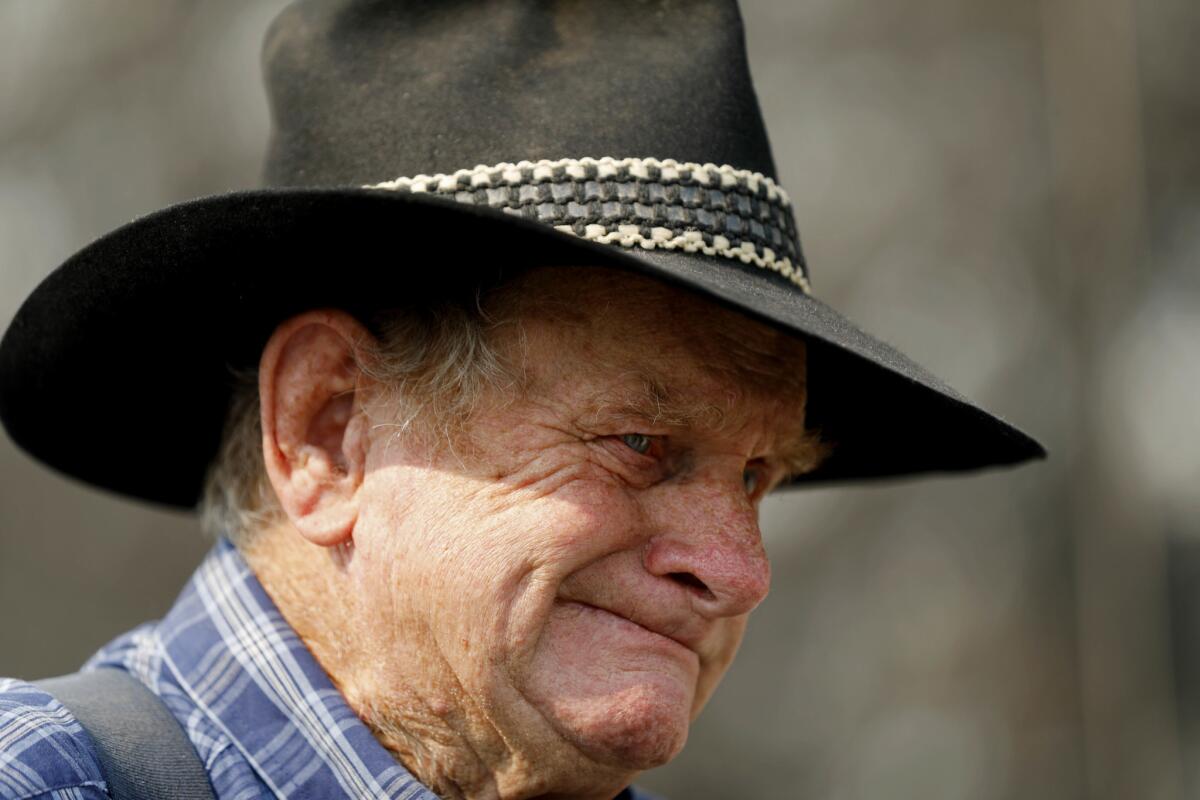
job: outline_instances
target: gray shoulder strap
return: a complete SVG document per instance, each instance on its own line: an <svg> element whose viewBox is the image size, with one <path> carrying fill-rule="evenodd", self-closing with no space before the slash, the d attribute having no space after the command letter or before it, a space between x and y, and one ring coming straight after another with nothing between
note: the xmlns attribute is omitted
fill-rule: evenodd
<svg viewBox="0 0 1200 800"><path fill-rule="evenodd" d="M205 769L183 729L159 698L132 676L119 669L100 669L35 682L37 686L55 697L71 711L91 736L97 748L100 765L113 800L157 800L168 797L183 800L213 800L214 795Z"/></svg>

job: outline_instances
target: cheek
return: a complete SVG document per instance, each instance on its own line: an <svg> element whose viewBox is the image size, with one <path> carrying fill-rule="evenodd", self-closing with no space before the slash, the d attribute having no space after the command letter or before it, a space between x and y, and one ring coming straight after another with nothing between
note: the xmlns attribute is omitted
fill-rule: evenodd
<svg viewBox="0 0 1200 800"><path fill-rule="evenodd" d="M571 482L552 494L500 515L504 530L516 532L520 539L520 568L501 592L511 599L507 616L501 621L499 629L510 657L509 665L516 673L528 669L552 621L555 599L564 580L599 559L641 544L641 529L635 507L621 491L604 482L582 478Z"/></svg>
<svg viewBox="0 0 1200 800"><path fill-rule="evenodd" d="M546 624L558 586L565 577L590 562L634 543L638 526L634 508L619 488L584 472L544 493L432 470L391 465L368 475L355 538L361 570L374 596L386 591L388 598L374 598L390 611L398 628L419 628L428 634L459 674L501 664L508 673L527 665ZM419 503L405 487L420 486Z"/></svg>

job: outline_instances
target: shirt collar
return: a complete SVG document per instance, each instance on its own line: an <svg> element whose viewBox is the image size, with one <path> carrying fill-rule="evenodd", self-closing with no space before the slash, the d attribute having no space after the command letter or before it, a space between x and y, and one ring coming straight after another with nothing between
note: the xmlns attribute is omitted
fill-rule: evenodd
<svg viewBox="0 0 1200 800"><path fill-rule="evenodd" d="M221 540L202 564L158 629L166 665L200 710L222 728L263 779L279 796L324 798L371 797L437 800L436 796L423 786L383 747L353 711L274 604L239 553L227 540Z"/></svg>

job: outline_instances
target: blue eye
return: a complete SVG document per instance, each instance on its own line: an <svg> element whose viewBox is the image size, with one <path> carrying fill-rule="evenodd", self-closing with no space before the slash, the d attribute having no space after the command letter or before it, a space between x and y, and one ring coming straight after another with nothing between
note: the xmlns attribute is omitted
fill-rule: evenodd
<svg viewBox="0 0 1200 800"><path fill-rule="evenodd" d="M747 494L754 494L760 483L760 474L758 470L748 469L743 471L743 481Z"/></svg>
<svg viewBox="0 0 1200 800"><path fill-rule="evenodd" d="M622 442L632 450L641 455L645 455L649 450L653 442L650 436L643 434L626 434L619 437Z"/></svg>

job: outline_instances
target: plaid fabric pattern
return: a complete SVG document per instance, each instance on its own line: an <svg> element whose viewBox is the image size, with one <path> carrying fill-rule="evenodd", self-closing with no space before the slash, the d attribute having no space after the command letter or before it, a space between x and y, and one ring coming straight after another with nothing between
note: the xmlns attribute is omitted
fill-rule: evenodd
<svg viewBox="0 0 1200 800"><path fill-rule="evenodd" d="M164 619L130 631L99 651L83 668L114 667L127 670L159 696L181 724L207 770L219 800L256 800L260 798L393 798L397 800L436 800L436 796L404 769L351 710L232 545L223 539L214 547ZM4 800L96 800L109 797L90 738L71 714L52 697L23 681L0 679L0 797ZM620 795L621 800L652 800L652 796L630 788Z"/></svg>
<svg viewBox="0 0 1200 800"><path fill-rule="evenodd" d="M11 800L101 800L110 797L90 742L79 723L54 698L26 682L0 678L0 797Z"/></svg>

